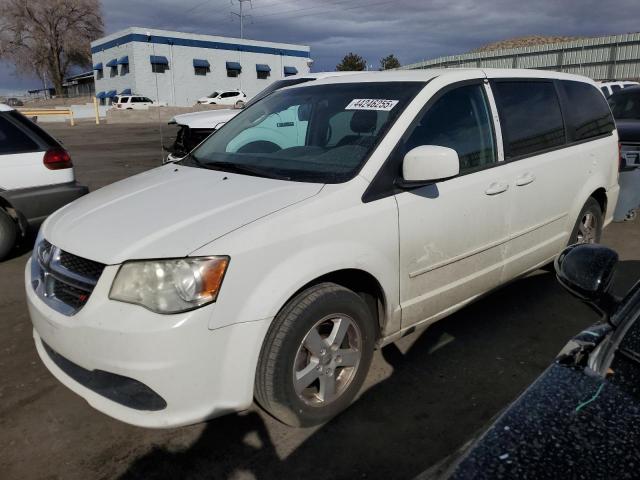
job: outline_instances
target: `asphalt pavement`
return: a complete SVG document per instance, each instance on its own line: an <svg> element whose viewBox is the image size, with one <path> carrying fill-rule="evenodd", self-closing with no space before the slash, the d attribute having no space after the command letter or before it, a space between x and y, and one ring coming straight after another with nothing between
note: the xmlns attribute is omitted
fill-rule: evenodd
<svg viewBox="0 0 640 480"><path fill-rule="evenodd" d="M597 315L563 290L550 272L539 271L512 283L418 334L413 334L377 352L360 399L345 412L324 426L308 429L294 429L284 426L256 407L242 413L224 416L204 424L168 430L149 430L125 425L94 410L81 398L62 385L44 368L35 351L24 295L24 267L30 253L28 243L0 265L0 479L151 479L178 478L201 479L366 479L411 478L460 449L547 367L568 339L597 320ZM161 164L162 144L170 144L174 129L165 125L95 125L82 123L73 128L59 124L42 124L48 131L62 140L74 159L77 179L94 189ZM639 221L610 225L602 241L618 250L622 258L616 288L622 289L640 276L640 225Z"/></svg>

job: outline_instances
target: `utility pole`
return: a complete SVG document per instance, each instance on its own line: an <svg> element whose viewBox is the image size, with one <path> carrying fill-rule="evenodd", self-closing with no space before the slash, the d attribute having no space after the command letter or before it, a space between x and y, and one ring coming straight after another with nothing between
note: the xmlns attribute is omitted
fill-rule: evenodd
<svg viewBox="0 0 640 480"><path fill-rule="evenodd" d="M236 0L239 4L239 12L231 12L232 16L238 17L240 22L240 39L244 38L244 22L245 18L251 17L251 15L245 14L243 10L243 4L248 2L252 9L252 0ZM233 4L233 0L231 0L232 6Z"/></svg>

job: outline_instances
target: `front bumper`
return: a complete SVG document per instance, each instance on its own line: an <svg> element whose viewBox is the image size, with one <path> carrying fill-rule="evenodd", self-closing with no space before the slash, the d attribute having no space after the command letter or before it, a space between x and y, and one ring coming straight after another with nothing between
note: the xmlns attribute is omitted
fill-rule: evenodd
<svg viewBox="0 0 640 480"><path fill-rule="evenodd" d="M74 181L73 182L35 187L5 191L0 193L0 195L8 201L28 223L32 227L38 227L46 217L58 209L84 195L88 193L88 187L81 185Z"/></svg>
<svg viewBox="0 0 640 480"><path fill-rule="evenodd" d="M65 316L51 309L36 295L30 283L30 260L25 271L27 304L34 328L34 338L37 350L44 364L59 381L82 397L97 410L127 423L144 427L159 428L174 427L195 423L223 414L248 408L252 404L254 376L258 356L270 319L237 324L210 331L207 324L215 309L215 304L178 315L158 315L139 306L108 300L108 292L118 266L108 266L82 310L72 316Z"/></svg>

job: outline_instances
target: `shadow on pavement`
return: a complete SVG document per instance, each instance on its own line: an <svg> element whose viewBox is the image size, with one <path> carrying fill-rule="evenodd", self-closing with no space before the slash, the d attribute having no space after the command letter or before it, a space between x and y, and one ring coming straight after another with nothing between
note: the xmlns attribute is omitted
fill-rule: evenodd
<svg viewBox="0 0 640 480"><path fill-rule="evenodd" d="M339 479L344 478L411 478L453 453L480 431L530 383L546 368L568 339L597 320L597 315L562 289L550 273L539 272L511 284L436 324L423 333L404 351L394 344L382 349L383 358L394 368L392 374L363 393L360 399L345 412L314 432L285 458L279 458L268 432L275 422L255 412L227 416L210 421L197 441L186 450L173 452L159 447L137 459L122 478L139 479L186 478L190 479L269 478ZM616 275L616 290L627 288L640 276L640 261L621 262ZM544 341L553 328L553 342Z"/></svg>

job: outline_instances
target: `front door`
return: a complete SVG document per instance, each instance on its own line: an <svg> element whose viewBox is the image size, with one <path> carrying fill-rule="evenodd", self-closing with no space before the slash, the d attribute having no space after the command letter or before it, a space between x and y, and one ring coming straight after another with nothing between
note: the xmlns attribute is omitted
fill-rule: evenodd
<svg viewBox="0 0 640 480"><path fill-rule="evenodd" d="M399 212L400 254L400 287L403 329L413 324L434 321L481 294L497 286L502 281L504 250L508 237L507 214L511 192L507 176L497 154L493 117L487 93L482 81L450 87L420 113L405 137L401 155L419 145L438 145L455 149L460 159L460 173L457 177L396 195Z"/></svg>

